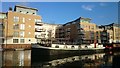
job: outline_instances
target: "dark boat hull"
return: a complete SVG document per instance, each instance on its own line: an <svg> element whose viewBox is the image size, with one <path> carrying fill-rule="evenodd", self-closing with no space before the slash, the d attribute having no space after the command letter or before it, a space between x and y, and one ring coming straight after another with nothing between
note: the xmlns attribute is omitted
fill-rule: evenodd
<svg viewBox="0 0 120 68"><path fill-rule="evenodd" d="M58 55L79 55L88 54L92 54L97 53L104 52L104 49L95 49L91 50L93 49L89 50L90 49L86 50L67 50L57 49L53 49L39 48L32 48L32 54L36 54L40 56L47 56L51 55L49 56Z"/></svg>
<svg viewBox="0 0 120 68"><path fill-rule="evenodd" d="M61 49L57 48L59 49L55 48L45 48L37 47L33 47L32 50L31 54L32 53L31 55L32 59L30 60L34 61L32 60L37 61L42 61L40 62L50 61L50 60L63 58L77 55L77 56L80 55L86 55L98 53L103 53L104 51L104 49L86 49L80 50L76 50L70 49L72 50L65 49Z"/></svg>

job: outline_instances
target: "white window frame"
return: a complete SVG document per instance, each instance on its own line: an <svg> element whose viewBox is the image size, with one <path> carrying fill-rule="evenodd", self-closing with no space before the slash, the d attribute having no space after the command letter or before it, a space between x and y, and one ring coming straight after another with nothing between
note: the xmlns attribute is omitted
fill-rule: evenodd
<svg viewBox="0 0 120 68"><path fill-rule="evenodd" d="M28 26L31 28L31 25Z"/></svg>
<svg viewBox="0 0 120 68"><path fill-rule="evenodd" d="M25 23L25 18L23 16L23 23Z"/></svg>
<svg viewBox="0 0 120 68"><path fill-rule="evenodd" d="M27 33L30 35L31 33L32 32Z"/></svg>
<svg viewBox="0 0 120 68"><path fill-rule="evenodd" d="M13 36L14 37L19 37L19 32L18 31L14 31Z"/></svg>
<svg viewBox="0 0 120 68"><path fill-rule="evenodd" d="M25 39L20 39L20 43L25 43Z"/></svg>
<svg viewBox="0 0 120 68"><path fill-rule="evenodd" d="M21 30L25 30L25 24L20 24L20 28Z"/></svg>
<svg viewBox="0 0 120 68"><path fill-rule="evenodd" d="M13 29L17 30L18 28L19 30L19 24L13 24Z"/></svg>
<svg viewBox="0 0 120 68"><path fill-rule="evenodd" d="M24 37L25 32L23 31L20 32L20 37Z"/></svg>
<svg viewBox="0 0 120 68"><path fill-rule="evenodd" d="M14 23L20 22L19 21L19 17L18 16L14 16Z"/></svg>
<svg viewBox="0 0 120 68"><path fill-rule="evenodd" d="M13 43L19 43L19 39L13 39Z"/></svg>

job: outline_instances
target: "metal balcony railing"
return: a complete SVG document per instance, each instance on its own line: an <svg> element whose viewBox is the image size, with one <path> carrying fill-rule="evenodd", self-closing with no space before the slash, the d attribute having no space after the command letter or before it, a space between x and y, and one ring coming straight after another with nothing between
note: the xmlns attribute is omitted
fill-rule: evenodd
<svg viewBox="0 0 120 68"><path fill-rule="evenodd" d="M36 28L35 31L38 32L45 32L45 29L41 28L42 29Z"/></svg>
<svg viewBox="0 0 120 68"><path fill-rule="evenodd" d="M44 24L40 21L42 20L36 20L35 23L37 25L42 25Z"/></svg>
<svg viewBox="0 0 120 68"><path fill-rule="evenodd" d="M42 38L38 35L35 35L35 38Z"/></svg>
<svg viewBox="0 0 120 68"><path fill-rule="evenodd" d="M78 32L79 35L84 35L84 32L80 31L82 32Z"/></svg>

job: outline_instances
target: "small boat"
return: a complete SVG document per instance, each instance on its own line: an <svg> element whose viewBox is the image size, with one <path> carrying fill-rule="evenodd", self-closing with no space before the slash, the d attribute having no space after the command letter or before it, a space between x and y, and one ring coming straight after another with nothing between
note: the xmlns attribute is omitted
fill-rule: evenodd
<svg viewBox="0 0 120 68"><path fill-rule="evenodd" d="M51 46L46 46L38 44L33 44L32 46L32 50L33 54L42 55L40 56L54 55L66 55L71 54L76 55L80 54L78 55L83 54L87 54L92 53L103 52L105 48L105 47L102 46L104 45L98 45L97 43L95 47L94 44L86 45L73 45L59 44L51 44Z"/></svg>

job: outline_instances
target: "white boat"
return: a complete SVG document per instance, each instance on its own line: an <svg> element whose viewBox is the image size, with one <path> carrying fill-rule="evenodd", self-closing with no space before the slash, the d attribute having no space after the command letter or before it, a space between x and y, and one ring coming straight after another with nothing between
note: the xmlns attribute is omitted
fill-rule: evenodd
<svg viewBox="0 0 120 68"><path fill-rule="evenodd" d="M69 54L82 54L87 53L85 54L90 53L94 53L104 51L105 47L102 46L104 45L100 45L96 44L96 46L92 45L93 44L89 45L72 45L58 44L52 44L51 46L47 46L46 48L46 46L42 46L38 44L33 44L32 47L32 52L36 52L36 54L45 55L56 55Z"/></svg>

